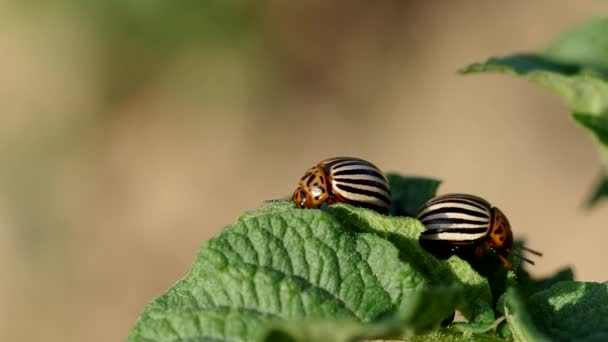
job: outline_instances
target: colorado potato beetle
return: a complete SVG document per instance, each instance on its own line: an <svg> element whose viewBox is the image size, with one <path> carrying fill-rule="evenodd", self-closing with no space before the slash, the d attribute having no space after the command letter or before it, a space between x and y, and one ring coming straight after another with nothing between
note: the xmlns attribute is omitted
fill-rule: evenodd
<svg viewBox="0 0 608 342"><path fill-rule="evenodd" d="M315 208L324 203L330 204L341 202L374 210L381 213L387 213L390 206L390 192L387 180L379 169L371 163L361 159L349 157L337 157L323 160L306 172L299 182L299 186L294 191L292 199L299 208Z"/></svg>
<svg viewBox="0 0 608 342"><path fill-rule="evenodd" d="M504 267L509 270L514 270L513 266L507 258L511 254L533 265L533 261L520 255L513 253L513 236L510 224L505 215L497 207L493 207L488 201L476 196L465 194L447 194L430 199L420 208L417 214L417 219L421 221L426 228L420 237L420 243L427 250L441 257L446 257L452 254L459 254L458 251L472 252L478 258L484 255L485 249L495 253ZM540 257L541 253L521 246L521 248Z"/></svg>

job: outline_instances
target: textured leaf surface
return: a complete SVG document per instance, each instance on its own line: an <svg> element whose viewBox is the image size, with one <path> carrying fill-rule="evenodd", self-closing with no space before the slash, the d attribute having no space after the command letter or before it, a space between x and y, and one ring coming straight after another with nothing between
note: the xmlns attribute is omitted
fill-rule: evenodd
<svg viewBox="0 0 608 342"><path fill-rule="evenodd" d="M593 133L600 145L604 160L604 169L601 180L589 200L589 204L593 205L600 199L608 195L608 176L605 170L608 166L608 18L597 18L583 24L559 38L543 53L535 54L517 54L500 58L491 58L483 63L475 63L464 68L460 72L464 74L492 72L508 73L528 80L544 87L562 98L574 110L573 119L580 125Z"/></svg>
<svg viewBox="0 0 608 342"><path fill-rule="evenodd" d="M484 334L467 334L451 329L447 329L443 328L445 329L440 329L428 334L417 336L404 340L410 342L464 342L495 342L506 341L503 339L495 336Z"/></svg>
<svg viewBox="0 0 608 342"><path fill-rule="evenodd" d="M550 337L554 341L586 341L593 342L608 341L608 283L577 282L568 281L558 283L546 290L537 293L531 296L529 302L529 312L538 330Z"/></svg>
<svg viewBox="0 0 608 342"><path fill-rule="evenodd" d="M464 261L456 257L442 262L419 247L418 238L424 227L417 220L407 217L391 217L343 204L336 204L324 210L298 210L289 202L281 202L242 214L238 221L202 247L190 274L149 306L144 312L129 337L129 341L174 341L197 340L242 341L308 341L312 340L341 341L390 336L409 337L436 328L457 309L474 320L487 324L493 322L492 299L488 283ZM393 175L392 180L414 192L418 188L423 195L404 197L403 204L411 207L433 195L439 182L428 179L421 180Z"/></svg>
<svg viewBox="0 0 608 342"><path fill-rule="evenodd" d="M514 340L520 342L548 342L551 340L539 331L533 323L531 315L529 314L527 306L521 294L515 289L511 288L505 293L504 308L505 316L508 322Z"/></svg>
<svg viewBox="0 0 608 342"><path fill-rule="evenodd" d="M342 320L304 321L297 322L291 321L278 322L267 331L264 340L269 342L280 341L296 341L300 342L313 341L358 341L370 339L381 336L385 338L402 338L436 328L439 317L445 317L447 311L452 310L462 299L462 290L458 287L431 286L415 293L404 301L396 315L391 316L375 323L366 323Z"/></svg>
<svg viewBox="0 0 608 342"><path fill-rule="evenodd" d="M457 258L442 262L420 248L417 238L424 228L417 220L405 217L389 217L367 210L340 204L331 207L329 211L295 209L291 203L280 203L247 213L202 248L190 275L149 306L130 335L130 341L175 341L192 339L251 340L284 337L304 341L316 336L324 336L326 340L345 341L357 337L398 333L407 336L434 328L457 308L476 314L468 302L490 302L489 285L467 263ZM343 329L327 329L333 325L326 322L338 322Z"/></svg>
<svg viewBox="0 0 608 342"><path fill-rule="evenodd" d="M608 341L608 283L592 283L569 281L563 281L557 283L548 289L535 293L525 302L521 294L512 289L507 292L505 304L506 316L516 341Z"/></svg>
<svg viewBox="0 0 608 342"><path fill-rule="evenodd" d="M148 307L130 336L130 341L170 341L206 338L220 340L250 340L261 333L262 323L275 319L319 319L328 318L370 322L393 312L411 297L422 284L423 278L409 265L400 261L398 250L389 242L372 234L348 232L328 213L318 210L301 210L285 204L269 207L245 215L235 224L207 243L201 250L190 275Z"/></svg>
<svg viewBox="0 0 608 342"><path fill-rule="evenodd" d="M434 195L440 182L432 179L389 174L388 178L393 196L392 217L343 204L325 206L320 210L297 210L291 202L280 202L246 213L201 248L190 274L148 306L129 335L128 341L358 341L382 338L407 341L560 341L573 340L608 341L608 284L574 282L572 271L568 269L541 281L534 280L522 270L518 283L494 264L487 265L493 272L487 273L492 285L466 262L456 256L440 261L420 247L418 239L424 228L419 221L411 217L423 203ZM524 78L543 86L560 96L574 109L573 120L593 134L601 146L608 166L608 25L606 19L598 19L558 39L544 54L496 58L464 68L462 73L505 72ZM604 178L593 199L608 195L608 178ZM451 323L456 309L469 321Z"/></svg>
<svg viewBox="0 0 608 342"><path fill-rule="evenodd" d="M473 319L477 316L487 314L488 310L492 310L488 303L492 303L492 295L487 279L481 276L465 261L455 256L450 257L447 261L437 259L424 250L418 242L418 238L424 227L418 220L407 217L389 217L367 210L359 210L345 204L337 204L331 207L331 212L341 221L346 229L368 231L388 239L399 249L401 259L411 265L427 279L432 283L437 284L451 285L456 284L463 288L466 300L459 308L467 317Z"/></svg>

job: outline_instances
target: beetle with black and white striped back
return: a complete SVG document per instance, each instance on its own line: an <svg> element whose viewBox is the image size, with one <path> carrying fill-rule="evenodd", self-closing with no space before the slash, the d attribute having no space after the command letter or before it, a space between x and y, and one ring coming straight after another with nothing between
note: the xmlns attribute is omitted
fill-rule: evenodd
<svg viewBox="0 0 608 342"><path fill-rule="evenodd" d="M330 204L341 202L360 207L371 209L381 213L388 213L390 207L391 195L387 179L375 165L363 159L348 157L337 157L325 159L309 169L301 179L298 186L293 194L292 199L299 208L315 208L324 203Z"/></svg>
<svg viewBox="0 0 608 342"><path fill-rule="evenodd" d="M447 194L430 199L420 208L416 216L427 229L420 235L420 243L427 250L441 257L446 257L452 254L458 254L459 250L469 251L473 249L475 257L483 257L485 248L495 253L504 267L510 270L515 269L507 257L511 254L533 265L533 261L513 252L513 235L509 221L500 209L492 206L489 202L477 196L466 194ZM521 248L540 257L541 253L521 246Z"/></svg>

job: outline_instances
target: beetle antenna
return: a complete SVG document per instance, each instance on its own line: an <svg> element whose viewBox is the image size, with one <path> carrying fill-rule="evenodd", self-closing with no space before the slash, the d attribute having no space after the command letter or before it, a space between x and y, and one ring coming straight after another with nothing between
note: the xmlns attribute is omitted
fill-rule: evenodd
<svg viewBox="0 0 608 342"><path fill-rule="evenodd" d="M269 203L267 204L274 203L283 202L287 200L285 199L267 199L269 200L264 200L264 203Z"/></svg>
<svg viewBox="0 0 608 342"><path fill-rule="evenodd" d="M535 263L534 261L523 256L518 254L512 253L510 254L532 265L535 265Z"/></svg>
<svg viewBox="0 0 608 342"><path fill-rule="evenodd" d="M540 257L544 255L542 253L532 249L522 246L520 246L520 249L528 252Z"/></svg>

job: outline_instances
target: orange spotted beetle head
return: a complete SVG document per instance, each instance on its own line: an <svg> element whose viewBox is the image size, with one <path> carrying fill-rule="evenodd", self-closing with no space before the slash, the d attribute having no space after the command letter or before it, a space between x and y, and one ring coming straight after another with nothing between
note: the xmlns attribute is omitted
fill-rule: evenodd
<svg viewBox="0 0 608 342"><path fill-rule="evenodd" d="M508 261L507 257L511 253L513 244L513 236L510 224L505 215L498 208L494 207L492 209L492 219L487 244L490 249L495 251L501 262L505 267L505 268L513 270L513 265Z"/></svg>
<svg viewBox="0 0 608 342"><path fill-rule="evenodd" d="M308 208L311 202L307 193L305 190L303 190L301 186L298 186L295 190L292 197L293 202L295 203L297 207L302 208Z"/></svg>
<svg viewBox="0 0 608 342"><path fill-rule="evenodd" d="M292 199L298 208L313 208L319 206L329 198L329 194L326 183L327 179L325 173L321 167L315 166L307 171L305 175L301 179L298 186L293 194Z"/></svg>
<svg viewBox="0 0 608 342"><path fill-rule="evenodd" d="M498 208L494 207L492 209L492 221L490 229L490 237L491 241L490 243L495 250L499 251L503 250L507 251L507 252L511 250L513 243L513 237L511 227L509 222L505 215Z"/></svg>

